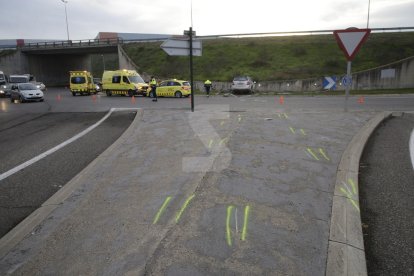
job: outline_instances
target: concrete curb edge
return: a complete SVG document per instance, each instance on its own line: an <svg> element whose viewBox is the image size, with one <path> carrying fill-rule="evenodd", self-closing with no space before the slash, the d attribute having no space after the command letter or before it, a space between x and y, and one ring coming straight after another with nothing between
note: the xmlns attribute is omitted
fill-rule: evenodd
<svg viewBox="0 0 414 276"><path fill-rule="evenodd" d="M130 134L139 124L142 118L143 110L139 108L112 108L111 111L138 111L133 121L120 137L109 147L96 158L85 168L74 177L53 195L31 214L27 217L0 239L0 260L4 257L38 225L45 219L68 198L69 198L76 189L82 184L81 180L84 175L88 173L104 159L108 156L119 146L124 143Z"/></svg>
<svg viewBox="0 0 414 276"><path fill-rule="evenodd" d="M337 171L337 175L333 197L329 239L326 272L326 276L337 275L367 275L367 270L364 247L361 221L359 203L358 177L359 169L359 162L365 146L370 137L379 124L392 115L392 112L381 112L373 118L365 125L361 128L348 145L343 154Z"/></svg>

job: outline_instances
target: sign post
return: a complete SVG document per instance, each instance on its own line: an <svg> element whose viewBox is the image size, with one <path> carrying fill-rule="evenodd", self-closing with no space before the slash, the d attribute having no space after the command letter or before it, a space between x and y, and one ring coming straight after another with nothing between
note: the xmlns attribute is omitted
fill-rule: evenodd
<svg viewBox="0 0 414 276"><path fill-rule="evenodd" d="M191 111L194 112L194 97L193 64L193 56L202 56L202 44L200 40L193 40L193 36L195 36L195 31L192 30L192 27L190 27L188 32L187 30L184 31L185 39L170 39L166 41L160 46L168 55L173 56L189 56L190 62L190 74L191 96Z"/></svg>
<svg viewBox="0 0 414 276"><path fill-rule="evenodd" d="M192 27L189 28L190 48L190 76L191 94L191 111L194 112L194 94L193 75L193 38L193 34Z"/></svg>
<svg viewBox="0 0 414 276"><path fill-rule="evenodd" d="M370 29L364 29L351 28L344 30L338 30L334 31L334 35L337 42L339 46L344 53L347 60L347 66L346 83L343 83L346 87L345 107L344 108L346 113L348 110L348 100L352 83L351 67L352 65L351 63L356 54L359 50L362 45L367 39L371 31Z"/></svg>

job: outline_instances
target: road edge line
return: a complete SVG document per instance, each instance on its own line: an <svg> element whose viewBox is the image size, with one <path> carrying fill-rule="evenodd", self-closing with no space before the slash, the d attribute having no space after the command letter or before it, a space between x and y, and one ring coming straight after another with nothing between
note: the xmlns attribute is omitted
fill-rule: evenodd
<svg viewBox="0 0 414 276"><path fill-rule="evenodd" d="M27 236L29 235L34 228L40 224L57 208L68 198L73 194L73 192L83 184L80 180L83 176L93 170L96 165L104 158L106 158L109 154L111 152L120 145L129 137L130 133L136 129L142 118L143 112L142 108L111 108L109 112L124 111L137 111L137 112L133 121L130 125L118 139L96 158L92 162L69 181L59 190L47 200L37 209L27 217L0 239L0 260L4 258L11 250Z"/></svg>
<svg viewBox="0 0 414 276"><path fill-rule="evenodd" d="M338 166L335 187L332 204L331 220L330 222L328 246L327 261L325 273L326 276L337 275L367 275L367 270L360 212L351 202L353 201L359 205L358 179L359 167L359 162L365 146L374 131L383 121L392 116L392 112L380 112L361 128L358 133L354 136L342 155L341 160ZM341 193L344 183L348 183L350 179L356 187L356 194L351 198Z"/></svg>

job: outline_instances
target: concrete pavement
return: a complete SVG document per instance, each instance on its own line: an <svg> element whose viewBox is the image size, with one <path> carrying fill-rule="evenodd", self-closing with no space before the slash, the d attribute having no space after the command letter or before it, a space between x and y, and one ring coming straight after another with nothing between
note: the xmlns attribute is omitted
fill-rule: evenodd
<svg viewBox="0 0 414 276"><path fill-rule="evenodd" d="M10 236L20 243L1 251L0 270L1 274L32 275L56 274L71 275L87 274L118 275L157 274L180 275L224 274L259 274L324 275L326 268L331 210L337 168L344 149L355 134L376 113L372 112L359 112L355 113L298 111L281 109L263 109L259 108L232 110L225 105L213 108L207 106L194 115L182 110L142 110L134 122L121 138L81 173L66 185L61 193L53 197L35 214L25 222L29 231L18 230ZM188 160L196 162L192 167Z"/></svg>

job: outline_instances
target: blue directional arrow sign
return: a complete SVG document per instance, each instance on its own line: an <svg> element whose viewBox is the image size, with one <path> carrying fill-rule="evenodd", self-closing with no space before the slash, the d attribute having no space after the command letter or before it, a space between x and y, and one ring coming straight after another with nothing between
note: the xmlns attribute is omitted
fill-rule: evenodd
<svg viewBox="0 0 414 276"><path fill-rule="evenodd" d="M336 77L334 76L329 76L331 77L327 76L329 77L324 77L323 82L323 88L326 89L330 89L335 90L336 88Z"/></svg>
<svg viewBox="0 0 414 276"><path fill-rule="evenodd" d="M352 84L352 76L349 76L345 75L342 79L342 84L345 86L351 86Z"/></svg>

